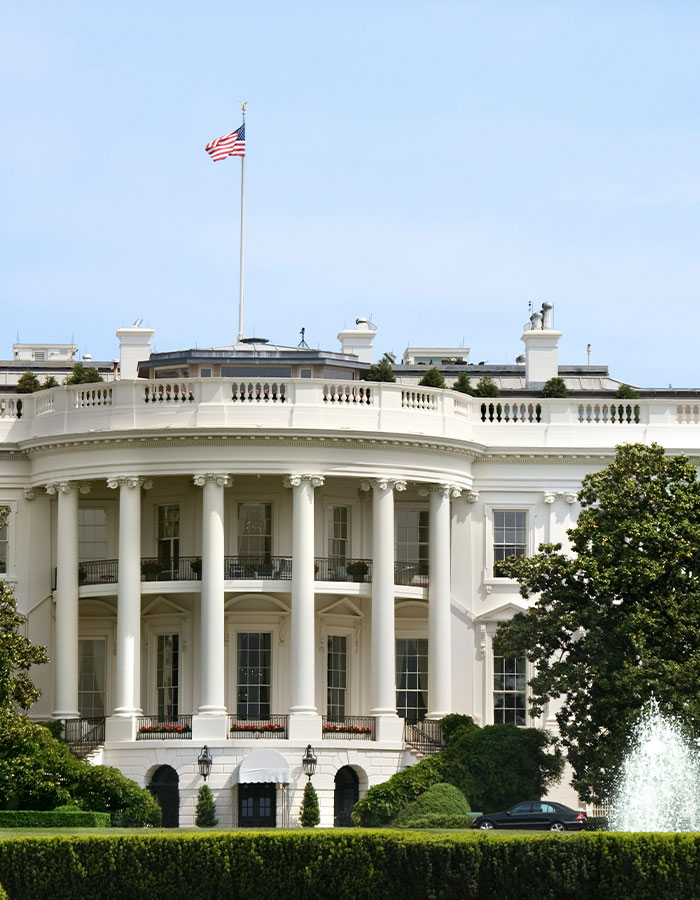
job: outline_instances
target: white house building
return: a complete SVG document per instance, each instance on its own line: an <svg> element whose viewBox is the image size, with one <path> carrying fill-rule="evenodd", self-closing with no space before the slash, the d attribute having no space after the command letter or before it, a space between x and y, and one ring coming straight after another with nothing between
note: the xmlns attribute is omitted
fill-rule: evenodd
<svg viewBox="0 0 700 900"><path fill-rule="evenodd" d="M15 393L17 370L31 369L35 360L23 356L0 391L0 504L10 511L0 535L0 573L13 585L32 640L48 647L51 662L34 673L44 693L31 715L66 719L66 733L92 750L92 759L116 767L158 795L169 823L192 824L200 776L197 760L205 744L212 758L211 784L221 825L287 824L295 822L304 783L302 756L310 743L319 761L314 778L324 824L345 823L356 798L440 743L437 721L448 712L466 712L480 723L507 722L555 727L550 714L534 724L527 715L527 663L493 656L491 641L498 622L524 608L515 583L494 573L494 562L513 554L531 554L542 541L563 541L577 514L577 491L585 474L608 463L620 442L656 441L670 449L696 453L700 445L700 393L640 390L640 400L615 400L616 382L603 366L559 366L549 303L523 330L524 356L512 366L470 365L467 348L410 348L395 368L397 383L363 382L372 357L375 328L365 319L340 334L339 353L247 339L227 347L151 354L153 331L139 327L119 330L119 365L98 363L112 379L99 384L64 386L23 395ZM502 387L501 398L487 399L417 385L427 365L438 365L450 385L463 370L475 381L487 373ZM566 399L544 399L541 385L558 374L571 390ZM550 795L576 805L572 790L564 783Z"/></svg>

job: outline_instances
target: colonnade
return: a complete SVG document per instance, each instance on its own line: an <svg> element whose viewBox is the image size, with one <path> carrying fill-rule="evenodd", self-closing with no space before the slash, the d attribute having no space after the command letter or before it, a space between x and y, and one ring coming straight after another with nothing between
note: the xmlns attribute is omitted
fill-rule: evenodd
<svg viewBox="0 0 700 900"><path fill-rule="evenodd" d="M314 513L315 490L324 484L323 474L291 474L283 481L292 491L292 528L290 736L294 730L291 720L319 719L315 700ZM200 697L198 717L225 717L224 538L224 489L233 483L230 474L207 473L194 475L194 484L202 488L202 558L200 644ZM148 478L132 475L109 478L106 485L119 492L119 562L118 567L115 717L140 716L141 544L141 494L152 486ZM394 494L406 490L406 481L384 477L365 480L359 486L372 494L371 713L385 722L396 721L394 578ZM78 718L78 495L90 489L79 482L48 483L46 490L58 499L54 714L56 718ZM421 485L420 494L429 496L429 635L428 718L439 718L452 711L451 680L450 498L460 496L460 489L448 484Z"/></svg>

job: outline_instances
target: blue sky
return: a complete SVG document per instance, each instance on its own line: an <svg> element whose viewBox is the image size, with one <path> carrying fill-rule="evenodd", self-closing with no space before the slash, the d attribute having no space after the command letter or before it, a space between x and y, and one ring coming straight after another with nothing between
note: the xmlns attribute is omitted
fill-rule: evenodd
<svg viewBox="0 0 700 900"><path fill-rule="evenodd" d="M554 324L563 331L559 361L584 364L589 342L594 363L607 363L615 376L643 386L700 386L697 346L700 329L700 66L700 4L693 2L410 2L207 2L17 2L5 4L0 40L3 135L0 147L0 293L4 335L0 356L8 357L14 340L72 340L97 359L116 356L115 329L140 317L155 330L157 350L230 343L237 330L240 160L210 161L203 145L240 124L239 99L247 99L246 216L246 333L294 344L303 325L310 344L337 350L336 331L367 314L378 325L377 350L401 353L406 345L466 345L473 361L512 362L519 352L528 303L554 302Z"/></svg>

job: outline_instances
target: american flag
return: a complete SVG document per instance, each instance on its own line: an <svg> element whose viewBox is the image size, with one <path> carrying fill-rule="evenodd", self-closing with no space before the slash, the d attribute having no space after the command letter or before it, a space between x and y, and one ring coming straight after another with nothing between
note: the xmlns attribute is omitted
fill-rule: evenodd
<svg viewBox="0 0 700 900"><path fill-rule="evenodd" d="M205 148L215 162L223 159L230 155L234 156L245 157L245 123L240 128L222 137L216 139L207 144Z"/></svg>

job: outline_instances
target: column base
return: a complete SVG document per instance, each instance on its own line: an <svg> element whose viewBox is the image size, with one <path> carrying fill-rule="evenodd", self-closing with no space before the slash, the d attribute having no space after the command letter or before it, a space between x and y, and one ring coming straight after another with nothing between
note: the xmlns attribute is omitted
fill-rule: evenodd
<svg viewBox="0 0 700 900"><path fill-rule="evenodd" d="M201 713L193 715L192 720L192 741L204 741L225 740L227 736L227 724L228 720L226 714L220 715L207 714L203 715Z"/></svg>
<svg viewBox="0 0 700 900"><path fill-rule="evenodd" d="M71 710L65 711L61 710L57 710L52 713L52 718L57 720L74 719L80 719L80 714L76 709L75 711Z"/></svg>
<svg viewBox="0 0 700 900"><path fill-rule="evenodd" d="M438 711L436 712L428 712L425 717L428 720L440 720L446 716L452 714L448 711L442 712Z"/></svg>
<svg viewBox="0 0 700 900"><path fill-rule="evenodd" d="M105 741L126 742L136 740L136 717L121 714L107 717L105 725Z"/></svg>
<svg viewBox="0 0 700 900"><path fill-rule="evenodd" d="M303 714L291 712L288 718L288 738L291 740L297 740L309 742L319 742L322 738L322 717L316 713L310 714L309 713Z"/></svg>
<svg viewBox="0 0 700 900"><path fill-rule="evenodd" d="M394 713L393 715L376 715L376 738L377 742L392 743L400 747L403 746L404 720Z"/></svg>

